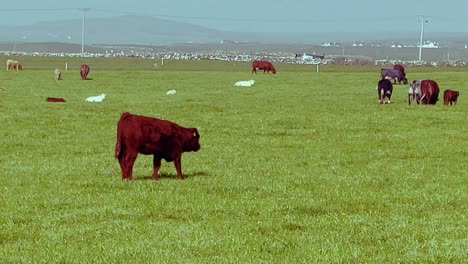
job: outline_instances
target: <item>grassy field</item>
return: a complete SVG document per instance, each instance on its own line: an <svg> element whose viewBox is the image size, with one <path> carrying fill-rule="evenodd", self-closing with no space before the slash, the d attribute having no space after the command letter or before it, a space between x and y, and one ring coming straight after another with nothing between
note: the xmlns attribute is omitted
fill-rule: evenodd
<svg viewBox="0 0 468 264"><path fill-rule="evenodd" d="M353 66L323 66L318 74L314 66L277 65L278 75L255 74L256 86L249 88L233 87L235 81L252 79L248 64L203 61L167 62L160 71L152 70L153 61L138 60L72 59L62 81L53 81L53 69L71 59L57 58L21 58L27 66L23 72L0 71L0 135L2 139L0 155L0 263L315 263L461 263L468 258L468 169L468 75L465 68L449 69L420 68L407 70L409 79L431 78L437 81L443 90L449 88L460 90L459 104L445 107L440 100L436 106L407 106L407 85L395 85L392 104L378 105L375 87L379 76L378 69ZM134 168L134 182L121 181L119 166L113 155L117 121L124 111L171 120L185 127L197 127L201 135L201 151L183 154L182 169L186 179L178 181L173 163L163 163L159 181L151 181L152 156L139 155ZM79 80L78 65L85 60L91 66L90 81ZM103 93L108 94L104 103L85 103L84 98ZM65 98L67 103L45 103L47 96ZM177 95L167 96L165 91L177 88Z"/></svg>

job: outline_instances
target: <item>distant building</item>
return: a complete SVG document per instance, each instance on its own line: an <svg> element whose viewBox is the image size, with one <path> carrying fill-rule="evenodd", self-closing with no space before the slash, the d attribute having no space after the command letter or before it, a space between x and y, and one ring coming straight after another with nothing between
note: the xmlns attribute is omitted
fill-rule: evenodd
<svg viewBox="0 0 468 264"><path fill-rule="evenodd" d="M236 44L237 42L238 41L230 40L221 40L220 43L223 44Z"/></svg>
<svg viewBox="0 0 468 264"><path fill-rule="evenodd" d="M438 48L440 47L439 43L438 43L431 41L425 41L422 45L423 48ZM418 46L419 48L419 45Z"/></svg>
<svg viewBox="0 0 468 264"><path fill-rule="evenodd" d="M392 43L390 46L390 47L395 48L402 48L406 47L403 43L395 44L397 43Z"/></svg>
<svg viewBox="0 0 468 264"><path fill-rule="evenodd" d="M326 47L340 47L341 45L340 43L334 42L323 42L321 45L321 46Z"/></svg>
<svg viewBox="0 0 468 264"><path fill-rule="evenodd" d="M357 41L353 42L352 46L355 47L363 47L364 46L364 42L360 41Z"/></svg>

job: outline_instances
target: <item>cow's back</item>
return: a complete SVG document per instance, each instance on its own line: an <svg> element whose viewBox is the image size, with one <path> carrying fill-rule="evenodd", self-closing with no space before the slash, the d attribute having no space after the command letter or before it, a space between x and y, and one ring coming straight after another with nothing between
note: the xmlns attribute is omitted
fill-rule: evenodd
<svg viewBox="0 0 468 264"><path fill-rule="evenodd" d="M406 75L404 66L400 64L395 64L393 67L394 70L398 70L404 75Z"/></svg>
<svg viewBox="0 0 468 264"><path fill-rule="evenodd" d="M177 142L177 135L180 134L179 130L182 129L178 125L169 121L145 116L131 114L126 112L127 113L123 113L118 123L118 136L117 144L121 144L120 148L124 147L133 149L143 154L151 154L158 152L165 154L165 152L178 149ZM117 145L116 146L116 156L118 156Z"/></svg>
<svg viewBox="0 0 468 264"><path fill-rule="evenodd" d="M424 96L425 93L425 99L424 97L423 103L428 104L435 104L437 103L440 90L438 84L433 80L422 80L421 83L421 92Z"/></svg>

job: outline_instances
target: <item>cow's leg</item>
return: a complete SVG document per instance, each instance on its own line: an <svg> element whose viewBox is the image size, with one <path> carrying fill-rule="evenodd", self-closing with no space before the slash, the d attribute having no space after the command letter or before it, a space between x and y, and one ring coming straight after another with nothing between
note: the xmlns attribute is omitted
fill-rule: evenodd
<svg viewBox="0 0 468 264"><path fill-rule="evenodd" d="M380 86L377 91L378 91L378 93L379 103L382 104L383 102L382 93L381 95L382 91L382 89Z"/></svg>
<svg viewBox="0 0 468 264"><path fill-rule="evenodd" d="M130 150L126 150L126 151L122 157L123 158L119 158L119 162L122 170L122 179L127 180L131 180L133 179L132 172L134 164L136 158L138 153L135 151Z"/></svg>
<svg viewBox="0 0 468 264"><path fill-rule="evenodd" d="M180 179L184 179L183 174L182 176L181 165L181 156L179 156L175 158L174 163L177 173L178 178Z"/></svg>
<svg viewBox="0 0 468 264"><path fill-rule="evenodd" d="M153 158L153 171L152 178L153 180L157 180L158 176L158 173L161 166L161 158L154 155Z"/></svg>

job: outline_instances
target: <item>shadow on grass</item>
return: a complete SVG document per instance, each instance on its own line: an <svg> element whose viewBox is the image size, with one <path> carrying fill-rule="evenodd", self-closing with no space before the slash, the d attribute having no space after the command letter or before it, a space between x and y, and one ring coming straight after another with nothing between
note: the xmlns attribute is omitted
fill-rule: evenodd
<svg viewBox="0 0 468 264"><path fill-rule="evenodd" d="M195 177L201 177L208 176L210 175L205 172L201 171L196 171L196 172L185 174L184 172L183 175L185 179ZM158 178L158 180L165 179L178 179L177 174L173 173L159 173ZM143 176L134 176L133 180L135 181L146 180L152 180L152 179L151 175L147 175Z"/></svg>

